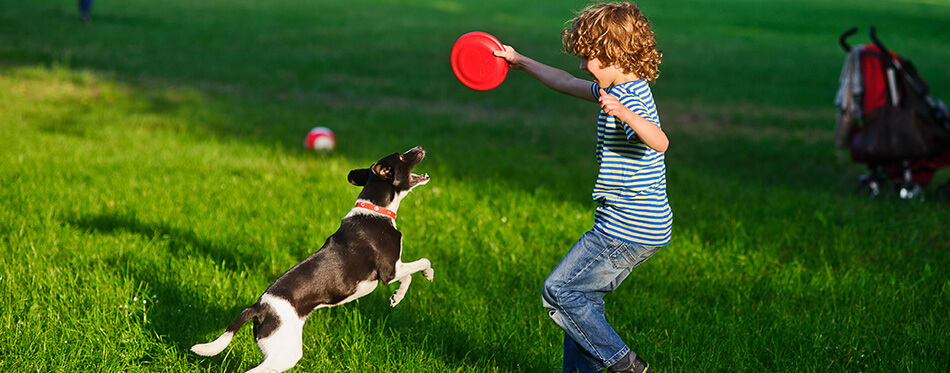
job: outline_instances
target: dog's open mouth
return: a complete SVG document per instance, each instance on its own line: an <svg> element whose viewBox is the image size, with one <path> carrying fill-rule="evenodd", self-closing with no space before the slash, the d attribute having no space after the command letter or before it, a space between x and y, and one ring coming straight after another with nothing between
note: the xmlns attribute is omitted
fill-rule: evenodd
<svg viewBox="0 0 950 373"><path fill-rule="evenodd" d="M417 185L421 185L425 184L429 182L430 178L428 174L419 175L414 173L410 175L411 177L410 181L412 185L416 186Z"/></svg>
<svg viewBox="0 0 950 373"><path fill-rule="evenodd" d="M414 168L417 165L425 158L426 152L421 146L417 146L401 154L400 158L407 159L411 162L410 169ZM429 182L430 178L427 173L422 175L410 173L410 183L413 187L425 184Z"/></svg>

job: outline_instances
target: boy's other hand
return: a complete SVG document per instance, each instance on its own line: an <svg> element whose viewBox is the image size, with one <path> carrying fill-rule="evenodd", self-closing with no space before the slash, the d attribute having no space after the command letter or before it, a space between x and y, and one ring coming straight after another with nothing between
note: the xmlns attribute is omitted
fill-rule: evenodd
<svg viewBox="0 0 950 373"><path fill-rule="evenodd" d="M601 88L599 102L602 108L607 115L612 116L616 116L620 115L623 110L630 110L623 106L617 98L607 93L605 90Z"/></svg>

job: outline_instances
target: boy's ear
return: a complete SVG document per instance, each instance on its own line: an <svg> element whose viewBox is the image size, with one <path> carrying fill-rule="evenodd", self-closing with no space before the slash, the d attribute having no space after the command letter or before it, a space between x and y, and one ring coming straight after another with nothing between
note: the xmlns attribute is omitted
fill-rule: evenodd
<svg viewBox="0 0 950 373"><path fill-rule="evenodd" d="M382 179L385 180L392 180L392 169L389 167L378 163L371 166L372 172Z"/></svg>
<svg viewBox="0 0 950 373"><path fill-rule="evenodd" d="M354 169L349 172L348 177L349 182L354 185L359 186L365 186L368 180L370 173L370 169Z"/></svg>

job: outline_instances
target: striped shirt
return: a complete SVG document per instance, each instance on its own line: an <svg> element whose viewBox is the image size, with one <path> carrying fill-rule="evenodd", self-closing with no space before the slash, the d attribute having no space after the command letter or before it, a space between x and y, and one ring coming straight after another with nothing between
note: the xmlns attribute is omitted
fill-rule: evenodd
<svg viewBox="0 0 950 373"><path fill-rule="evenodd" d="M631 128L621 121L601 111L598 118L596 151L599 170L592 197L599 205L596 210L594 228L613 237L629 242L646 246L661 246L670 243L672 223L672 213L666 193L666 178L665 155L652 149L642 142ZM618 98L621 103L643 118L659 126L659 119L649 85L642 79L607 88L606 92ZM599 98L599 87L595 82L591 87L595 98Z"/></svg>

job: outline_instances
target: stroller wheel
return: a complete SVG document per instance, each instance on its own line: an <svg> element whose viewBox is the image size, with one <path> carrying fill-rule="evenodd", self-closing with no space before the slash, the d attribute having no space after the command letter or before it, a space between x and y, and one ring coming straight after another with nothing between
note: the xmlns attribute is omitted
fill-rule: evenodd
<svg viewBox="0 0 950 373"><path fill-rule="evenodd" d="M881 195L882 191L882 187L884 184L884 180L878 177L871 175L862 175L859 179L859 189L869 197L871 198L875 198Z"/></svg>
<svg viewBox="0 0 950 373"><path fill-rule="evenodd" d="M908 200L916 200L920 202L924 202L924 190L922 186L915 182L911 181L909 182L905 182L901 187L898 192L901 199Z"/></svg>

